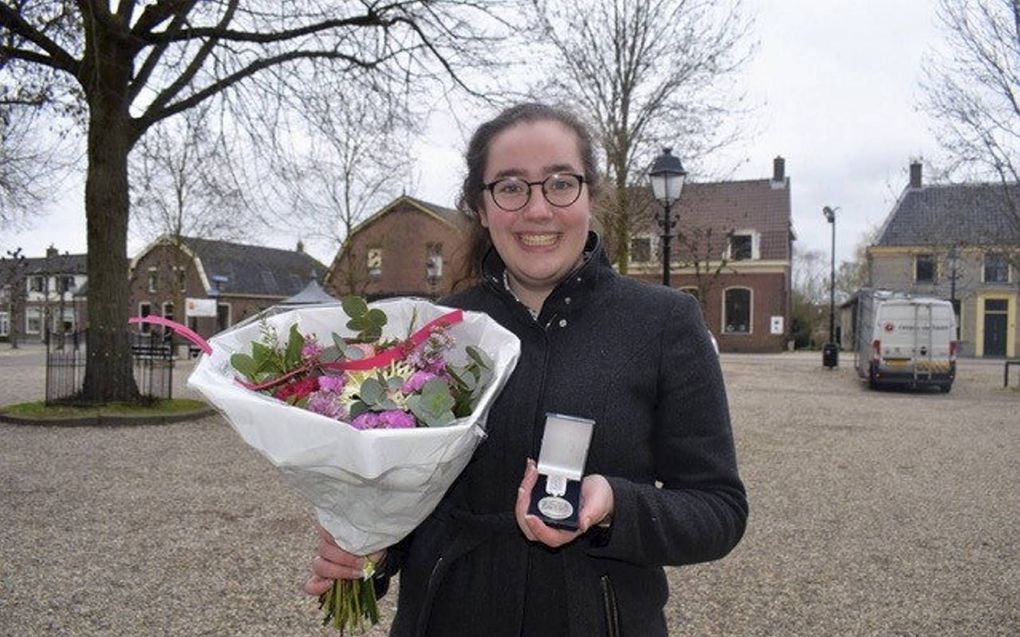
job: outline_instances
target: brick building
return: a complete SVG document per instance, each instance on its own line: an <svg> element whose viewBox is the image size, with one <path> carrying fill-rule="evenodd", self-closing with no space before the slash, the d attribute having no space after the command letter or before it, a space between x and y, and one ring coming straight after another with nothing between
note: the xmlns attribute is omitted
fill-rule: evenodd
<svg viewBox="0 0 1020 637"><path fill-rule="evenodd" d="M773 178L745 181L687 184L673 212L679 221L672 251L672 284L705 299L703 306L708 327L716 337L723 352L761 352L785 350L789 335L792 226L789 184L783 158L775 158ZM460 212L402 195L354 229L333 263L326 279L326 289L338 297L353 291L371 299L403 295L438 297L448 292L463 274L463 262L473 221ZM652 200L647 188L634 188L630 194L644 214L632 238L628 275L657 283L661 281L660 233L652 215L659 205ZM604 218L605 201L595 202L595 216ZM611 254L614 246L606 245Z"/></svg>
<svg viewBox="0 0 1020 637"><path fill-rule="evenodd" d="M459 275L472 221L456 210L439 206L406 195L399 197L354 228L333 262L326 277L325 289L338 298L352 292L372 299L403 295L437 297L449 292Z"/></svg>
<svg viewBox="0 0 1020 637"><path fill-rule="evenodd" d="M783 158L774 159L772 178L753 180L685 184L678 203L671 211L677 220L671 248L671 284L701 298L707 326L716 337L722 352L774 352L786 349L790 328L792 231L790 185ZM653 282L662 282L661 228L653 217L662 207L652 200L648 189L635 188L630 195L645 212L637 232L632 234L627 274Z"/></svg>
<svg viewBox="0 0 1020 637"><path fill-rule="evenodd" d="M235 323L302 291L310 281L320 279L326 271L325 266L304 252L301 244L293 251L221 241L185 237L176 242L173 237L165 236L156 240L133 259L130 272L130 296L133 315L160 315L186 324L204 337L211 336ZM148 332L151 328L143 323L138 330Z"/></svg>

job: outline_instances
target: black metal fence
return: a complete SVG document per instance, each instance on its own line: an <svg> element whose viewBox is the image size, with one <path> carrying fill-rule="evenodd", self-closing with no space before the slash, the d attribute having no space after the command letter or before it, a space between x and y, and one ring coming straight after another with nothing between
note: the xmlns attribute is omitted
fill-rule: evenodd
<svg viewBox="0 0 1020 637"><path fill-rule="evenodd" d="M85 331L80 332L50 333L46 334L46 387L45 404L74 403L80 395L83 387L86 361L86 346ZM172 399L174 359L173 341L157 333L147 334L131 333L131 343L134 377L141 397L149 399Z"/></svg>

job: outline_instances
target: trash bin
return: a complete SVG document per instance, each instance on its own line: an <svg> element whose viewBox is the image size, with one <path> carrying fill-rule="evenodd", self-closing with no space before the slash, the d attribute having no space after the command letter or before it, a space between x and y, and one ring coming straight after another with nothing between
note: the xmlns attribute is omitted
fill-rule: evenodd
<svg viewBox="0 0 1020 637"><path fill-rule="evenodd" d="M823 366L830 368L838 367L839 349L837 343L826 343L823 347Z"/></svg>

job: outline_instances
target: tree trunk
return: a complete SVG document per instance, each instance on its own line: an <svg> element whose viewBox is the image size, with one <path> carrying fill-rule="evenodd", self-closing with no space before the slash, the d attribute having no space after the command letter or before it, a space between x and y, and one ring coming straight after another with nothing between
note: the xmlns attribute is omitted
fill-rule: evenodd
<svg viewBox="0 0 1020 637"><path fill-rule="evenodd" d="M89 69L91 77L84 82L89 106L87 149L88 162L85 195L87 226L88 317L87 358L82 399L87 402L135 401L140 396L133 375L128 325L129 311L128 259L126 253L129 212L128 157L133 141L127 94L130 73L130 55L117 50L120 45L114 39L93 33L88 44L95 48L91 58L97 62Z"/></svg>

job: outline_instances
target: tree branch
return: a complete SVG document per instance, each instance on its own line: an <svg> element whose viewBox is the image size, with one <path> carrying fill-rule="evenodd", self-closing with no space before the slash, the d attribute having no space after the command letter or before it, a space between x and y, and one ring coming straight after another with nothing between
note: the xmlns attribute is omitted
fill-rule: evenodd
<svg viewBox="0 0 1020 637"><path fill-rule="evenodd" d="M55 69L65 71L72 74L77 74L80 63L56 43L23 19L19 13L4 4L0 4L0 26L5 27L14 33L24 38L49 54L49 59L39 54L31 55L31 52L23 49L7 49L11 57L45 65Z"/></svg>
<svg viewBox="0 0 1020 637"><path fill-rule="evenodd" d="M296 60L326 59L347 61L352 65L368 69L375 68L383 59L368 62L351 55L334 51L294 51L255 61L244 68L217 81L187 98L168 106L157 109L150 108L134 122L134 136L136 140L150 126L156 122L193 107L199 104L206 99L221 92L244 79L262 70Z"/></svg>
<svg viewBox="0 0 1020 637"><path fill-rule="evenodd" d="M129 100L133 101L144 87L165 51L169 47L169 43L162 43L154 47L145 60L129 87ZM179 90L191 78L207 57L209 51L215 44L216 40L211 40L203 45L203 46L189 65L187 70L169 87L159 94L157 101L166 94L166 100L157 106L157 108L169 101ZM186 17L197 0L192 0L181 3L181 11L177 13L167 31L179 30L186 22ZM233 16L233 10L236 6L236 0L234 0L224 16Z"/></svg>

